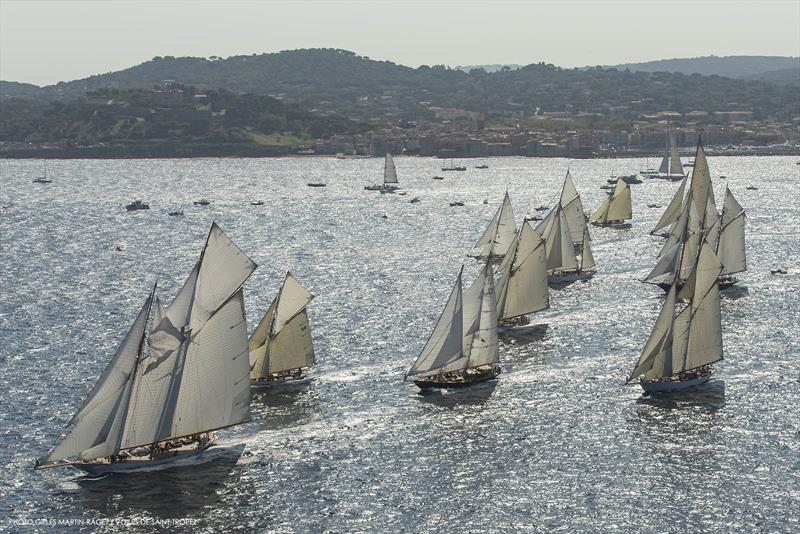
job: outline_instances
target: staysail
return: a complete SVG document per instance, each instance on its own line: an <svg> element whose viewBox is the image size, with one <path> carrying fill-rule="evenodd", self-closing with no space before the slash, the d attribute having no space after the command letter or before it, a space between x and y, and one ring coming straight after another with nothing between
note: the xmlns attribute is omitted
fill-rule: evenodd
<svg viewBox="0 0 800 534"><path fill-rule="evenodd" d="M686 186L688 179L688 175L682 180L681 184L664 212L650 233L653 234L659 230L673 224L677 220L680 215L682 206L684 201L684 197Z"/></svg>
<svg viewBox="0 0 800 534"><path fill-rule="evenodd" d="M744 210L734 197L730 189L726 188L722 214L717 253L723 266L722 275L733 274L747 270L745 246L745 214Z"/></svg>

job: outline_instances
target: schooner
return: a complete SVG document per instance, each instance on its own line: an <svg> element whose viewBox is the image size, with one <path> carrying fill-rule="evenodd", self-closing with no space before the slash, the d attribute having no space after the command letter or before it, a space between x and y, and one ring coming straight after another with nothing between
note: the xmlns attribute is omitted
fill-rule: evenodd
<svg viewBox="0 0 800 534"><path fill-rule="evenodd" d="M496 286L496 294L498 322L498 331L519 332L530 328L529 314L549 308L549 296L547 276L547 260L544 240L527 222L523 222L513 241L499 267L499 279ZM538 324L532 326L538 329Z"/></svg>
<svg viewBox="0 0 800 534"><path fill-rule="evenodd" d="M69 430L56 446L36 463L36 469L72 466L94 475L148 469L201 453L217 442L213 431L249 421L250 396L246 323L242 286L257 265L236 246L220 228L213 223L199 260L172 302L165 308L153 289L107 367L68 425Z"/></svg>
<svg viewBox="0 0 800 534"><path fill-rule="evenodd" d="M391 154L387 153L385 156L384 168L383 185L375 185L365 186L364 190L375 190L384 193L388 193L393 192L398 189L398 182L396 168Z"/></svg>
<svg viewBox="0 0 800 534"><path fill-rule="evenodd" d="M495 378L501 371L498 361L497 315L492 268L487 260L478 277L468 289L464 290L462 286L463 266L460 271L444 309L425 346L407 374L406 379L410 377L420 389L461 387Z"/></svg>
<svg viewBox="0 0 800 534"><path fill-rule="evenodd" d="M310 367L316 363L308 316L305 308L314 296L301 286L290 272L287 272L279 293L272 302L249 339L250 368L250 378L253 385L264 385L306 379Z"/></svg>
<svg viewBox="0 0 800 534"><path fill-rule="evenodd" d="M644 374L639 383L647 393L674 391L702 385L708 381L712 372L710 365L723 359L721 328L720 296L717 280L723 268L708 242L702 242L690 279L680 290L676 282L672 284L652 331L628 380L629 384ZM680 302L680 293L689 301L684 306Z"/></svg>
<svg viewBox="0 0 800 534"><path fill-rule="evenodd" d="M632 219L631 193L630 185L620 178L617 180L616 185L611 195L607 196L602 205L592 215L590 219L591 224L597 226L627 226L626 221Z"/></svg>
<svg viewBox="0 0 800 534"><path fill-rule="evenodd" d="M484 232L475 245L474 249L478 249L478 253L472 256L479 260L486 259L490 261L496 261L504 257L510 248L515 235L517 231L516 226L513 209L508 191L506 191L503 201L496 213Z"/></svg>
<svg viewBox="0 0 800 534"><path fill-rule="evenodd" d="M567 171L559 202L536 227L536 231L545 241L545 249L547 260L548 282L553 285L563 285L579 280L586 280L592 277L596 272L594 259L590 246L591 241L581 200L569 171Z"/></svg>
<svg viewBox="0 0 800 534"><path fill-rule="evenodd" d="M667 239L658 256L659 260L651 272L644 278L643 282L655 284L668 291L674 282L680 288L691 274L699 249L705 240L719 257L723 267L719 282L721 290L738 282L733 274L746 270L744 225L745 221L744 211L727 188L722 217L716 210L709 168L702 142L698 141L697 153L689 191L685 199L682 198L682 185L662 218L673 216L677 198L681 198L682 204L677 217L670 228ZM701 203L695 201L702 194L706 199Z"/></svg>

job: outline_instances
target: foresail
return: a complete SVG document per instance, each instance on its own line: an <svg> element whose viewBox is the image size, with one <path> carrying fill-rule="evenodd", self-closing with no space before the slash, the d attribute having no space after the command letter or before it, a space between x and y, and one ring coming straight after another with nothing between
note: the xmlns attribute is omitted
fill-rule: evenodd
<svg viewBox="0 0 800 534"><path fill-rule="evenodd" d="M666 139L664 153L658 171L661 174L669 174L669 161L670 153L669 144L670 146L669 139L670 135L671 134L667 133L667 137Z"/></svg>
<svg viewBox="0 0 800 534"><path fill-rule="evenodd" d="M679 218L684 199L684 196L688 177L685 177L666 209L651 232L654 233L661 229L671 225Z"/></svg>
<svg viewBox="0 0 800 534"><path fill-rule="evenodd" d="M588 228L585 232L584 239L582 245L582 252L581 265L580 267L582 271L586 271L592 269L596 266L596 263L591 250L590 246L590 242L588 236Z"/></svg>
<svg viewBox="0 0 800 534"><path fill-rule="evenodd" d="M502 205L481 237L476 244L476 247L480 249L479 257L485 257L496 255L504 256L507 252L516 232L516 228L513 210L508 192L506 192Z"/></svg>
<svg viewBox="0 0 800 534"><path fill-rule="evenodd" d="M463 329L462 290L462 274L460 271L447 302L425 346L409 371L407 375L417 375L437 372L447 364L462 357Z"/></svg>
<svg viewBox="0 0 800 534"><path fill-rule="evenodd" d="M269 341L269 360L268 369L269 373L276 373L287 370L310 366L315 363L315 358L309 321L306 311L303 310L286 324L279 334Z"/></svg>
<svg viewBox="0 0 800 534"><path fill-rule="evenodd" d="M722 228L718 248L719 259L723 266L723 274L733 274L747 270L745 246L745 213L728 188L723 207Z"/></svg>
<svg viewBox="0 0 800 534"><path fill-rule="evenodd" d="M672 353L672 328L676 299L676 287L671 286L652 331L628 380L629 382L639 376L646 373L652 378L660 378L664 376L665 369L664 365L667 360L671 365ZM671 369L667 369L667 376L671 375Z"/></svg>
<svg viewBox="0 0 800 534"><path fill-rule="evenodd" d="M583 205L573 180L569 171L567 171L559 203L561 209L564 213L570 232L571 241L576 244L582 241L584 232L583 230L586 224Z"/></svg>
<svg viewBox="0 0 800 534"><path fill-rule="evenodd" d="M630 220L632 217L631 192L630 185L619 178L612 196L609 202L608 209L606 216L607 220L616 221Z"/></svg>
<svg viewBox="0 0 800 534"><path fill-rule="evenodd" d="M607 196L604 200L600 207L594 212L592 214L590 218L590 222L595 223L605 223L608 219L608 213L610 205L610 197Z"/></svg>
<svg viewBox="0 0 800 534"><path fill-rule="evenodd" d="M132 381L143 340L153 296L151 295L144 304L111 361L69 424L71 428L64 438L41 460L47 464L69 457L84 456L85 451L107 449L113 452L119 445L122 418L126 412ZM99 457L90 453L83 459L92 459Z"/></svg>

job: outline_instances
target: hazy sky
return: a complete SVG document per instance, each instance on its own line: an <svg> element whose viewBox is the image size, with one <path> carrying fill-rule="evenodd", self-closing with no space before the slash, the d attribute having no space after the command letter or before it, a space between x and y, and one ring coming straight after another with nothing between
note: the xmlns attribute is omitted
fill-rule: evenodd
<svg viewBox="0 0 800 534"><path fill-rule="evenodd" d="M663 58L708 55L800 55L800 0L639 1L442 1L438 2L396 1L345 2L329 1L138 1L0 0L0 79L47 84L130 67L158 55L189 56L225 56L315 47L344 48L375 59L386 59L405 65L515 63L525 64L541 61L567 66L625 63Z"/></svg>

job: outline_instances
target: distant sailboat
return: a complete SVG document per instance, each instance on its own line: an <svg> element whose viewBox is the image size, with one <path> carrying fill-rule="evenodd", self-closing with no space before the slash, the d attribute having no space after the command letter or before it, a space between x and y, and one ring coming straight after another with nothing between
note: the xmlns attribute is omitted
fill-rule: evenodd
<svg viewBox="0 0 800 534"><path fill-rule="evenodd" d="M503 331L519 331L527 328L530 323L529 314L549 308L549 296L547 278L547 260L545 250L545 241L527 222L523 222L499 268L500 277L496 287L497 299L498 330Z"/></svg>
<svg viewBox="0 0 800 534"><path fill-rule="evenodd" d="M56 447L37 462L37 469L72 466L94 475L149 469L200 453L215 444L216 438L212 431L246 422L250 419L246 324L242 286L257 265L241 251L216 224L213 224L198 262L171 304L165 309L152 291L111 361L69 424L69 430ZM78 457L73 461L61 461L70 457Z"/></svg>
<svg viewBox="0 0 800 534"><path fill-rule="evenodd" d="M411 377L416 385L422 389L461 387L495 378L501 371L499 364L499 350L497 334L497 317L492 270L488 261L478 277L468 289L462 290L463 265L443 311L427 343L405 377Z"/></svg>
<svg viewBox="0 0 800 534"><path fill-rule="evenodd" d="M513 209L508 191L506 191L503 201L490 223L476 244L474 248L478 249L478 253L472 257L479 259L488 259L492 261L500 259L505 256L510 247L516 233L516 226Z"/></svg>
<svg viewBox="0 0 800 534"><path fill-rule="evenodd" d="M43 175L32 180L34 183L38 183L47 184L52 183L52 179L49 178L48 171L47 161L43 159L44 168Z"/></svg>
<svg viewBox="0 0 800 534"><path fill-rule="evenodd" d="M672 131L668 129L664 154L659 168L656 172L648 171L644 171L640 174L649 178L656 178L667 179L675 181L683 179L685 175L684 171L677 148L675 137Z"/></svg>
<svg viewBox="0 0 800 534"><path fill-rule="evenodd" d="M385 156L384 172L383 185L377 185L365 186L365 190L373 190L380 191L384 193L391 193L398 189L398 182L396 168L391 154L387 153Z"/></svg>
<svg viewBox="0 0 800 534"><path fill-rule="evenodd" d="M250 363L251 367L250 376L253 385L266 385L304 379L307 375L310 367L316 363L311 332L306 307L314 296L304 289L288 271L279 292L271 303L249 340Z"/></svg>
<svg viewBox="0 0 800 534"><path fill-rule="evenodd" d="M593 213L590 219L591 224L597 226L620 226L625 224L625 221L632 220L631 191L630 186L620 178L617 182L614 190L610 196L607 196L600 208Z"/></svg>
<svg viewBox="0 0 800 534"><path fill-rule="evenodd" d="M547 258L548 282L554 287L580 280L587 280L596 273L595 263L590 246L591 241L581 200L569 171L566 175L559 202L536 227L536 231L544 238Z"/></svg>
<svg viewBox="0 0 800 534"><path fill-rule="evenodd" d="M680 290L675 282L671 285L663 306L648 340L628 380L629 384L644 374L639 383L647 393L667 392L700 386L708 381L712 372L710 365L723 359L721 328L720 296L717 279L722 271L722 267L709 244L705 241L700 249L690 282ZM678 296L679 292L686 294L687 304L681 310Z"/></svg>

